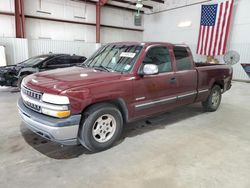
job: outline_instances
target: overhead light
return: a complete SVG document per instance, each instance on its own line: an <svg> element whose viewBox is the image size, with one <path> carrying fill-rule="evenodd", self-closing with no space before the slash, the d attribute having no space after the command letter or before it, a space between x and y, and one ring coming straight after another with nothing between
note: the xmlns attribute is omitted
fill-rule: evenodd
<svg viewBox="0 0 250 188"><path fill-rule="evenodd" d="M143 8L143 4L141 2L137 2L136 4L136 8L140 9Z"/></svg>
<svg viewBox="0 0 250 188"><path fill-rule="evenodd" d="M189 27L193 24L192 23L191 21L182 21L184 22L180 22L178 25L178 27Z"/></svg>

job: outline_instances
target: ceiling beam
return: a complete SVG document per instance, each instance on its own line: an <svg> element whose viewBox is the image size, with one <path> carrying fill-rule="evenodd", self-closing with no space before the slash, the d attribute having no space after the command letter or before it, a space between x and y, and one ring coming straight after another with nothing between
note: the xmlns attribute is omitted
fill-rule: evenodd
<svg viewBox="0 0 250 188"><path fill-rule="evenodd" d="M116 8L126 10L132 11L136 11L136 7L134 8L125 7L117 5L113 5L113 4L106 3L105 6ZM70 0L73 1L86 3L85 2L87 3L96 5L96 1L90 0ZM141 13L144 13L143 9L142 11L141 9Z"/></svg>
<svg viewBox="0 0 250 188"><path fill-rule="evenodd" d="M164 0L149 0L151 1L164 4Z"/></svg>
<svg viewBox="0 0 250 188"><path fill-rule="evenodd" d="M132 1L122 0L113 0L111 1L116 2L123 3L131 5L136 6L137 3L131 2ZM153 7L148 5L143 5L143 8L152 9L153 9Z"/></svg>

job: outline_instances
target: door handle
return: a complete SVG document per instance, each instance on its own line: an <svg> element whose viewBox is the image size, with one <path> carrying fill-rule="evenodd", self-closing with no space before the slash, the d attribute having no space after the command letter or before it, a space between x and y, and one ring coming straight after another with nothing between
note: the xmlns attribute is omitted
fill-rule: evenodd
<svg viewBox="0 0 250 188"><path fill-rule="evenodd" d="M177 80L176 77L172 77L171 79L170 77L169 83L174 84L175 84Z"/></svg>

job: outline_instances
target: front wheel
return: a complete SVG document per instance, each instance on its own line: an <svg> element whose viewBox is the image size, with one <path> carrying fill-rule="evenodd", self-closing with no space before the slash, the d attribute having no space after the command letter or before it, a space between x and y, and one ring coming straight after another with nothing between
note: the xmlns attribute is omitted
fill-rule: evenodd
<svg viewBox="0 0 250 188"><path fill-rule="evenodd" d="M211 89L211 90L210 94L207 99L206 101L202 102L203 107L206 111L211 112L213 112L217 110L220 104L222 96L221 91L221 90L220 86L216 85Z"/></svg>
<svg viewBox="0 0 250 188"><path fill-rule="evenodd" d="M21 90L21 85L22 81L24 78L25 77L28 75L23 75L19 77L16 84L17 84L18 89Z"/></svg>
<svg viewBox="0 0 250 188"><path fill-rule="evenodd" d="M120 136L123 126L123 120L121 112L113 105L107 103L103 103L101 104L97 104L90 107L83 115L83 121L80 127L79 133L78 137L81 144L89 150L92 151L101 151L110 148Z"/></svg>

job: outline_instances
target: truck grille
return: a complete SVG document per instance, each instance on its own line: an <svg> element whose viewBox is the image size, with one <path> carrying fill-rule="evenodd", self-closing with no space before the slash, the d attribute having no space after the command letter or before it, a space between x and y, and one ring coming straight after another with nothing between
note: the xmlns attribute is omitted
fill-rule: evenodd
<svg viewBox="0 0 250 188"><path fill-rule="evenodd" d="M40 100L42 96L42 93L34 91L24 87L22 87L22 91L24 95L25 94L30 97L35 99Z"/></svg>
<svg viewBox="0 0 250 188"><path fill-rule="evenodd" d="M24 101L24 104L29 108L35 111L40 112L41 111L41 107L32 103L28 102L29 101Z"/></svg>
<svg viewBox="0 0 250 188"><path fill-rule="evenodd" d="M22 94L23 95L27 95L25 96L33 100L34 101L40 101L42 96L42 93L35 91L29 89L22 86L21 90ZM31 109L40 113L41 113L41 106L38 105L28 101L24 100L23 101L26 107L27 107Z"/></svg>

